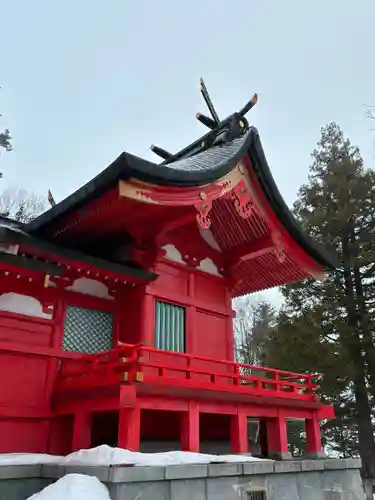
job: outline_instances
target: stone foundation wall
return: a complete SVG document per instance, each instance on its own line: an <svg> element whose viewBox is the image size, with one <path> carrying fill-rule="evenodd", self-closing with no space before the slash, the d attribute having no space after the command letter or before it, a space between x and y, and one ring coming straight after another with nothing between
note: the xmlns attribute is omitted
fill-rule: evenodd
<svg viewBox="0 0 375 500"><path fill-rule="evenodd" d="M50 465L40 466L0 466L0 500L24 500L29 496L68 473L79 473L93 475L106 484L110 492L112 500L273 500L365 500L365 495L360 475L360 461L352 459L343 460L328 459L324 460L307 460L284 462L254 462L239 464L188 465L163 467L133 467L119 466L107 467L71 466L67 467Z"/></svg>

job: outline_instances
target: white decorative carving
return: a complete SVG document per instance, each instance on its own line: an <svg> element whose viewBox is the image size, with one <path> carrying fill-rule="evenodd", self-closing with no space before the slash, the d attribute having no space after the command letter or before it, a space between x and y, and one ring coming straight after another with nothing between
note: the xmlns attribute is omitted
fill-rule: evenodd
<svg viewBox="0 0 375 500"><path fill-rule="evenodd" d="M30 296L23 295L15 293L5 293L0 296L0 310L15 313L41 318L50 319L53 312L52 307L50 314L43 312L42 304L35 298Z"/></svg>
<svg viewBox="0 0 375 500"><path fill-rule="evenodd" d="M181 264L186 264L183 259L181 254L177 248L173 245L172 244L168 244L162 247L162 248L166 253L165 258L172 261L177 262Z"/></svg>
<svg viewBox="0 0 375 500"><path fill-rule="evenodd" d="M201 261L199 266L200 267L196 268L206 273L221 277L222 275L220 274L218 269L214 262L209 258L205 258L205 259Z"/></svg>
<svg viewBox="0 0 375 500"><path fill-rule="evenodd" d="M107 286L99 281L92 279L83 277L75 280L73 285L66 287L66 290L68 290L88 295L100 298L110 300L115 299L109 295Z"/></svg>

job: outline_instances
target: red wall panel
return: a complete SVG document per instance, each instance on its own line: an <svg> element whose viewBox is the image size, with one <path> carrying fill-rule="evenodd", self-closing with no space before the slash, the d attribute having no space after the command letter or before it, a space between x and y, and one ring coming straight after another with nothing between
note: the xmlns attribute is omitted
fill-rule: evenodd
<svg viewBox="0 0 375 500"><path fill-rule="evenodd" d="M49 346L51 338L53 324L52 320L37 318L0 311L0 342L5 341L30 345Z"/></svg>
<svg viewBox="0 0 375 500"><path fill-rule="evenodd" d="M52 419L50 424L48 446L48 453L59 455L65 455L71 452L71 446L73 434L73 427L74 417L71 415L65 415L58 418Z"/></svg>
<svg viewBox="0 0 375 500"><path fill-rule="evenodd" d="M194 298L205 304L208 310L215 311L224 309L228 306L226 297L227 291L225 280L211 275L196 272L194 282Z"/></svg>
<svg viewBox="0 0 375 500"><path fill-rule="evenodd" d="M140 342L141 305L142 295L141 289L129 288L118 300L117 306L118 310L119 331L118 338L120 342L131 344L136 344Z"/></svg>
<svg viewBox="0 0 375 500"><path fill-rule="evenodd" d="M197 326L195 342L194 341L195 349L195 355L225 360L227 355L227 345L226 334L227 318L222 316L218 316L213 313L210 313L206 311L196 310L196 322Z"/></svg>
<svg viewBox="0 0 375 500"><path fill-rule="evenodd" d="M30 356L23 354L18 355L16 354L2 354L0 365L0 380L7 382L0 384L0 405L7 406L17 406L39 408L44 410L47 405L49 396L45 392L49 359L35 356Z"/></svg>
<svg viewBox="0 0 375 500"><path fill-rule="evenodd" d="M45 453L47 449L49 426L50 425L48 420L29 419L30 418L18 419L0 419L0 453L20 453L24 452Z"/></svg>
<svg viewBox="0 0 375 500"><path fill-rule="evenodd" d="M175 297L187 297L188 293L188 279L189 273L185 266L178 266L170 264L165 261L158 265L157 268L158 278L152 283L151 288L160 291L164 296Z"/></svg>

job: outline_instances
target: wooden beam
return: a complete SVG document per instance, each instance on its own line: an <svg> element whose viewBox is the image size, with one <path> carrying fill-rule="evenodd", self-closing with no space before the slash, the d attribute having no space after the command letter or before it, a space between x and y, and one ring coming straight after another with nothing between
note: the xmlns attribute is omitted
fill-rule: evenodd
<svg viewBox="0 0 375 500"><path fill-rule="evenodd" d="M275 251L275 245L271 238L271 236L267 235L256 240L252 242L240 245L228 251L226 257L226 261L227 265L236 265L258 257L266 254Z"/></svg>
<svg viewBox="0 0 375 500"><path fill-rule="evenodd" d="M162 240L166 235L175 230L183 227L193 222L195 222L196 218L195 212L191 212L189 213L174 219L168 221L161 225L160 229L156 235L156 243L163 245Z"/></svg>
<svg viewBox="0 0 375 500"><path fill-rule="evenodd" d="M61 267L56 264L49 262L44 262L40 260L22 256L15 255L4 253L0 253L0 267L2 263L11 266L34 271L39 271L50 275L57 276L61 276Z"/></svg>

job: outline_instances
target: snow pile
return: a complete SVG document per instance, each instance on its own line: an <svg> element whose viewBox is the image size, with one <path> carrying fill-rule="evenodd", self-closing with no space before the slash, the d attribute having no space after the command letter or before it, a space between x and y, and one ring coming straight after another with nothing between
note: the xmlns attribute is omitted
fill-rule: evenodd
<svg viewBox="0 0 375 500"><path fill-rule="evenodd" d="M95 477L78 474L68 474L53 484L46 487L42 491L31 496L26 500L111 500L109 494L108 489Z"/></svg>
<svg viewBox="0 0 375 500"><path fill-rule="evenodd" d="M60 465L78 465L99 466L122 465L145 466L161 466L191 464L226 463L237 463L259 461L267 461L264 459L260 459L247 455L213 455L198 453L177 451L173 451L160 453L142 453L103 445L95 448L82 450L70 454L65 457L42 454L0 454L0 466L7 465L55 464Z"/></svg>
<svg viewBox="0 0 375 500"><path fill-rule="evenodd" d="M237 463L257 461L265 461L246 455L213 455L198 453L178 451L173 451L158 453L146 453L134 452L119 448L113 448L107 445L103 445L95 448L79 451L66 456L63 462L66 465L101 465L105 466L125 464L137 466L161 466L191 464L226 463Z"/></svg>
<svg viewBox="0 0 375 500"><path fill-rule="evenodd" d="M65 457L58 456L45 454L37 454L15 453L11 453L7 454L0 454L0 466L17 465L28 465L51 464L61 464Z"/></svg>

